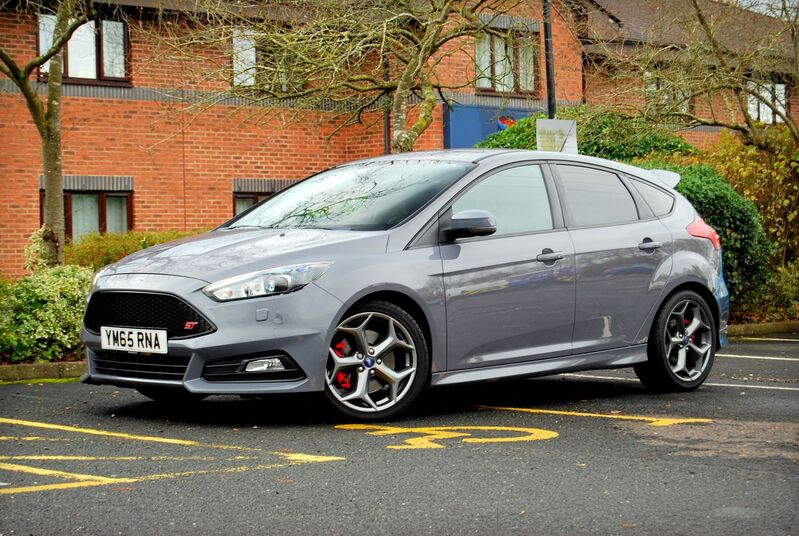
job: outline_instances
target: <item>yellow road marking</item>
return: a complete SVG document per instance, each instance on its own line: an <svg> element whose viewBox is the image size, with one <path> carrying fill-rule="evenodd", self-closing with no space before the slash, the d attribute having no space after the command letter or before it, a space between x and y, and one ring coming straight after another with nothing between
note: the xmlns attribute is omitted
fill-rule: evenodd
<svg viewBox="0 0 799 536"><path fill-rule="evenodd" d="M35 474L42 476L49 476L74 480L71 482L20 487L0 489L0 495L5 495L32 492L69 489L73 488L160 480L208 474L237 473L286 467L290 467L290 463L260 464L253 466L241 466L217 469L208 469L156 474L132 477L106 477L65 472L12 464L0 464L0 470L4 470Z"/></svg>
<svg viewBox="0 0 799 536"><path fill-rule="evenodd" d="M228 445L221 445L207 444L191 440L186 440L153 436L147 436L131 434L71 426L4 418L0 418L0 424L7 424L77 433L117 438L128 440L159 443L176 445L220 449L259 451L262 449Z"/></svg>
<svg viewBox="0 0 799 536"><path fill-rule="evenodd" d="M100 436L110 437L127 440L147 442L204 448L258 452L263 452L283 458L291 462L301 463L335 461L345 459L337 456L325 456L273 451L266 451L262 449L232 445L208 444L192 440L186 440L153 436L146 436L71 426L6 418L0 417L0 424L7 424L54 430Z"/></svg>
<svg viewBox="0 0 799 536"><path fill-rule="evenodd" d="M42 476L48 476L67 479L71 480L113 483L118 481L118 479L92 475L88 475L41 468L15 464L0 463L0 470L27 473Z"/></svg>
<svg viewBox="0 0 799 536"><path fill-rule="evenodd" d="M709 423L713 422L712 419L698 418L678 418L656 417L630 415L594 413L556 410L548 410L532 408L502 407L488 406L478 406L483 409L510 411L540 414L560 415L564 416L585 417L625 420L648 422L652 426L670 426L680 424Z"/></svg>
<svg viewBox="0 0 799 536"><path fill-rule="evenodd" d="M73 489L78 488L109 485L109 482L91 481L75 481L71 482L68 482L52 484L29 486L24 486L12 488L4 488L0 489L0 495L14 495L22 493Z"/></svg>
<svg viewBox="0 0 799 536"><path fill-rule="evenodd" d="M0 441L69 441L68 439L58 438L51 438L36 436L26 436L22 437L18 436L0 436Z"/></svg>
<svg viewBox="0 0 799 536"><path fill-rule="evenodd" d="M366 434L377 436L404 434L421 434L421 437L414 437L406 439L401 445L390 445L385 448L392 449L438 449L447 447L436 442L442 440L461 438L461 442L478 443L496 443L530 441L550 439L557 437L558 433L553 431L533 428L528 428L497 426L455 426L433 427L402 427L360 424L337 425L336 429L347 430L370 430ZM465 431L488 431L511 432L522 434L517 436L475 438Z"/></svg>
<svg viewBox="0 0 799 536"><path fill-rule="evenodd" d="M207 456L151 456L147 457L137 456L88 456L66 455L26 455L16 456L0 455L0 460L15 461L138 461L142 460L151 461L213 461L218 458ZM228 458L228 461L244 459L255 459L259 458L255 456L245 457L238 456L233 458Z"/></svg>
<svg viewBox="0 0 799 536"><path fill-rule="evenodd" d="M61 490L104 485L150 481L206 474L245 472L291 466L297 464L315 463L346 460L342 457L287 452L267 451L263 449L230 445L209 444L196 441L152 436L146 436L41 422L27 421L0 417L0 424L21 426L129 440L202 448L256 452L276 456L282 459L281 463L262 464L214 469L206 469L129 477L108 477L82 474L9 463L0 463L0 470L31 474L65 479L69 482L7 488L0 488L0 495L9 495L22 493ZM159 461L213 461L221 458L207 456L153 456L149 457L129 456L90 456L44 455L12 456L2 455L0 460L13 461L134 461L138 460ZM13 440L52 440L48 438L34 436L22 437L0 436L0 439ZM256 460L259 456L245 455L239 455L222 459L227 461Z"/></svg>

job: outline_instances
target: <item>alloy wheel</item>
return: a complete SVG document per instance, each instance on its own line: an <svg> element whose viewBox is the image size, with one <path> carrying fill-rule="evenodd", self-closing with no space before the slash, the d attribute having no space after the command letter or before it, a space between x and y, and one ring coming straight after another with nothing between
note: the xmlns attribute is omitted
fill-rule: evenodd
<svg viewBox="0 0 799 536"><path fill-rule="evenodd" d="M682 381L690 382L695 380L701 376L708 364L713 346L712 341L713 330L708 319L701 305L693 299L686 299L677 303L672 309L665 324L663 342L667 362L673 374Z"/></svg>
<svg viewBox="0 0 799 536"><path fill-rule="evenodd" d="M330 346L326 374L327 389L338 401L349 408L364 413L381 412L395 406L411 389L417 370L417 351L409 330L403 323L389 315L378 312L360 312L347 318L338 325Z"/></svg>

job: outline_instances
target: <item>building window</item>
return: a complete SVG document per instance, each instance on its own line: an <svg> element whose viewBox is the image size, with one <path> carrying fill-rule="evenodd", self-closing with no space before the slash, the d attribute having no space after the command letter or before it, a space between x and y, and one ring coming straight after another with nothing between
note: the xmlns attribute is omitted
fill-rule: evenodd
<svg viewBox="0 0 799 536"><path fill-rule="evenodd" d="M501 92L534 92L536 88L536 42L534 38L535 34L514 32L507 39L491 34L482 34L477 38L475 55L477 72L477 79L476 84L479 89Z"/></svg>
<svg viewBox="0 0 799 536"><path fill-rule="evenodd" d="M128 65L128 34L126 24L120 21L108 20L100 18L88 22L77 29L64 47L63 72L65 81L72 82L97 81L123 83L129 82L130 76ZM52 44L56 16L39 14L38 30L39 55L47 52ZM46 75L49 70L49 61L40 67L40 75Z"/></svg>
<svg viewBox="0 0 799 536"><path fill-rule="evenodd" d="M293 72L292 65L298 65L304 62L299 58L294 59L285 57L284 51L271 55L267 47L259 43L256 32L250 30L240 30L233 33L232 44L232 87L243 88L257 86L261 90L276 94L294 92L299 90L305 85L304 81Z"/></svg>
<svg viewBox="0 0 799 536"><path fill-rule="evenodd" d="M680 88L669 82L668 78L660 73L653 71L646 71L644 74L644 85L646 101L647 113L651 115L677 114L682 113L690 113L691 107L690 97L683 92Z"/></svg>
<svg viewBox="0 0 799 536"><path fill-rule="evenodd" d="M291 179L247 178L234 178L232 182L233 208L234 215L237 215L248 209L257 203L273 195L294 184L299 181Z"/></svg>
<svg viewBox="0 0 799 536"><path fill-rule="evenodd" d="M64 175L64 191L65 223L67 236L74 240L78 240L85 235L92 232L109 233L127 232L133 228L132 208L133 176ZM44 218L45 192L44 187L45 180L43 175L40 175L40 192L41 204L40 217L43 224Z"/></svg>
<svg viewBox="0 0 799 536"><path fill-rule="evenodd" d="M774 124L784 122L783 118L778 115L775 110L784 115L787 115L788 92L786 84L778 83L760 83L750 82L747 84L748 96L748 111L751 117L756 121L768 124ZM763 100L757 97L760 96Z"/></svg>
<svg viewBox="0 0 799 536"><path fill-rule="evenodd" d="M269 192L267 193L234 193L234 216L243 212L259 202L270 197L274 193Z"/></svg>
<svg viewBox="0 0 799 536"><path fill-rule="evenodd" d="M251 86L255 84L256 80L257 45L256 40L252 32L242 31L234 33L232 41L233 86Z"/></svg>
<svg viewBox="0 0 799 536"><path fill-rule="evenodd" d="M78 241L84 236L92 232L107 233L123 233L132 229L132 192L105 192L65 191L64 196L66 236L74 241ZM41 189L41 210L40 214L41 224L44 220L44 208L45 192Z"/></svg>

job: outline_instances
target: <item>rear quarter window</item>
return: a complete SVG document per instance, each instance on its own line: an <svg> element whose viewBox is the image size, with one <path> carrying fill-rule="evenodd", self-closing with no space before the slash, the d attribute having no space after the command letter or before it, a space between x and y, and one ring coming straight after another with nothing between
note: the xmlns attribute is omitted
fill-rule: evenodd
<svg viewBox="0 0 799 536"><path fill-rule="evenodd" d="M631 182L653 212L657 216L663 216L671 212L674 204L674 197L656 187L639 180L632 180Z"/></svg>

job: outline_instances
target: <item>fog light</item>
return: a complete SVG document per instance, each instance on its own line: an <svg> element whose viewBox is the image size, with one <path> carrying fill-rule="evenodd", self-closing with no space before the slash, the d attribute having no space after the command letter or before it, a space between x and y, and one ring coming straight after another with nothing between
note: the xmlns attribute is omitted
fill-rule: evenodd
<svg viewBox="0 0 799 536"><path fill-rule="evenodd" d="M282 361L276 357L269 358L254 360L247 363L245 368L245 372L261 372L270 371L285 370Z"/></svg>

